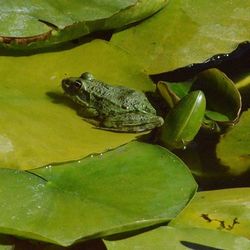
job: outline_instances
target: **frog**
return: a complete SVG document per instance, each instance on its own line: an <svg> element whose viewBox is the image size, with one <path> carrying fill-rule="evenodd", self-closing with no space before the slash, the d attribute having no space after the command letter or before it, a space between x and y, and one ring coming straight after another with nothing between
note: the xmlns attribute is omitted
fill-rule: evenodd
<svg viewBox="0 0 250 250"><path fill-rule="evenodd" d="M62 80L61 84L65 94L79 107L78 114L83 117L84 120L94 125L98 128L118 132L141 132L154 129L154 128L162 126L164 122L163 118L157 115L155 109L151 104L143 92L124 86L119 86L111 85L102 81L95 79L93 75L88 72L84 72L78 77L69 77Z"/></svg>

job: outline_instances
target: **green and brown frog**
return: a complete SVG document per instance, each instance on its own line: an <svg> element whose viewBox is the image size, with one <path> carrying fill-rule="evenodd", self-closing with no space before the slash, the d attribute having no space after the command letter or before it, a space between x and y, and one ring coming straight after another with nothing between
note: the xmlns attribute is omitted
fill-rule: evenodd
<svg viewBox="0 0 250 250"><path fill-rule="evenodd" d="M102 129L110 130L120 132L140 132L152 129L156 127L160 127L164 122L162 117L156 115L156 111L150 103L144 93L124 86L113 86L95 79L91 73L85 72L79 77L70 77L62 80L62 87L66 94L76 103L80 106L79 114L85 118L89 122Z"/></svg>

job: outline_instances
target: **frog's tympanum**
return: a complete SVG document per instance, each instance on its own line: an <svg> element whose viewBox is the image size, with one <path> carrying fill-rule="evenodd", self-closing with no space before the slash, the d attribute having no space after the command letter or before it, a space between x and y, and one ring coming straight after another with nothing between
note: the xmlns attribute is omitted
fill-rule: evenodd
<svg viewBox="0 0 250 250"><path fill-rule="evenodd" d="M79 114L85 118L89 122L100 128L120 132L139 132L152 129L161 126L164 122L162 118L156 115L156 111L149 102L144 93L124 86L112 86L95 79L92 74L85 72L79 77L71 77L62 80L62 87L67 95L76 103L80 106Z"/></svg>

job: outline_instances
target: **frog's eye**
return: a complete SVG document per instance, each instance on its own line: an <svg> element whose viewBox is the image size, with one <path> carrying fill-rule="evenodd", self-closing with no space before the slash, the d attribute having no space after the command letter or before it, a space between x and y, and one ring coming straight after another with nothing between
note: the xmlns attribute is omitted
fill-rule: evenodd
<svg viewBox="0 0 250 250"><path fill-rule="evenodd" d="M76 91L80 89L81 89L82 85L82 82L79 80L75 80L75 81L72 86Z"/></svg>
<svg viewBox="0 0 250 250"><path fill-rule="evenodd" d="M73 79L69 78L67 79L63 79L62 82L62 87L67 94L71 95L75 95L82 87L82 83L80 79Z"/></svg>
<svg viewBox="0 0 250 250"><path fill-rule="evenodd" d="M80 77L80 78L87 80L93 80L94 78L92 74L88 72L83 73Z"/></svg>

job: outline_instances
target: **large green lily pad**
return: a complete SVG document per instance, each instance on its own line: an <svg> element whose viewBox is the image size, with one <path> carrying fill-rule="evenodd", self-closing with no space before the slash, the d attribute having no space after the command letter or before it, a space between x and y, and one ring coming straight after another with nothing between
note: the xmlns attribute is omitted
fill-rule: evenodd
<svg viewBox="0 0 250 250"><path fill-rule="evenodd" d="M249 14L250 2L238 0L232 1L218 1L214 0L206 1L180 0L172 0L164 9L152 17L132 28L119 32L113 36L111 41L115 44L125 49L137 57L138 61L142 64L149 74L154 74L169 71L195 63L199 63L204 61L215 54L226 53L230 52L236 48L237 44L250 39L249 31L250 25L250 18Z"/></svg>
<svg viewBox="0 0 250 250"><path fill-rule="evenodd" d="M196 189L196 184L191 174L182 161L169 151L159 146L137 142L133 142L103 154L91 156L79 161L62 164L58 166L49 166L28 172L9 169L0 169L0 233L8 234L55 243L61 245L70 245L76 241L116 234L165 222L175 217L186 204L193 195Z"/></svg>
<svg viewBox="0 0 250 250"><path fill-rule="evenodd" d="M138 249L142 250L163 249L171 249L180 250L195 249L199 250L206 249L228 249L232 250L245 249L249 249L250 245L250 241L248 239L223 232L213 230L196 228L187 228L189 229L181 228L165 227L161 227L154 230L126 239L118 241L105 241L105 246L106 244L108 250L119 250Z"/></svg>
<svg viewBox="0 0 250 250"><path fill-rule="evenodd" d="M133 134L109 132L98 129L86 122L79 116L69 100L64 96L61 87L61 79L68 76L77 76L86 71L92 72L96 78L112 84L124 85L145 91L149 91L154 89L152 82L142 71L138 65L132 61L130 56L125 52L101 40L97 40L92 42L72 49L59 52L39 54L31 56L21 56L17 57L7 56L0 57L0 74L1 78L0 93L0 105L1 109L0 124L0 167L23 169L33 168L45 165L52 162L60 162L78 159L95 152L101 152L120 145L134 139L137 135Z"/></svg>
<svg viewBox="0 0 250 250"><path fill-rule="evenodd" d="M229 168L230 173L237 175L242 173L250 169L250 110L249 110L242 113L239 123L235 126L230 129L227 133L221 136L220 141L217 145L216 150L217 157L220 159L221 163Z"/></svg>
<svg viewBox="0 0 250 250"><path fill-rule="evenodd" d="M250 219L249 215L250 211L250 188L235 188L233 189L216 190L214 191L198 192L188 206L171 222L171 226L184 227L191 228L195 227L213 229L219 230L250 238Z"/></svg>
<svg viewBox="0 0 250 250"><path fill-rule="evenodd" d="M15 1L11 0L9 1L1 1L1 6L0 41L2 46L26 49L33 48L42 47L74 39L97 30L120 27L129 23L137 21L150 15L161 8L166 4L167 0L148 1L128 0L122 0L88 1L84 0L58 1L51 0L37 1L30 0L26 1L21 0Z"/></svg>

